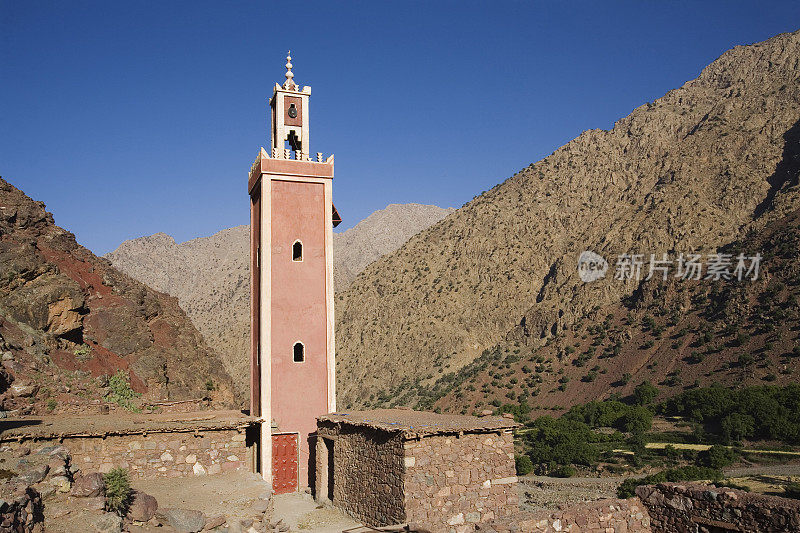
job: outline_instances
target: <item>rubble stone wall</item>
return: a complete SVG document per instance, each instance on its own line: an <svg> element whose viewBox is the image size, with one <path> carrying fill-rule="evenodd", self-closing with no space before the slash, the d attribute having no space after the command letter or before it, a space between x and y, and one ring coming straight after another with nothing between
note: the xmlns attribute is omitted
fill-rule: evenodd
<svg viewBox="0 0 800 533"><path fill-rule="evenodd" d="M800 531L800 501L701 484L691 484L666 483L654 485L637 487L637 494L649 511L653 533L664 533L678 531L749 532L788 531Z"/></svg>
<svg viewBox="0 0 800 533"><path fill-rule="evenodd" d="M637 497L625 500L610 499L571 505L565 510L555 511L521 512L511 519L501 519L477 525L475 529L487 533L506 533L522 531L533 533L553 533L557 532L576 533L606 533L610 532L651 533L650 520L647 510Z"/></svg>
<svg viewBox="0 0 800 533"><path fill-rule="evenodd" d="M333 450L333 503L348 514L370 526L379 526L403 523L405 519L403 504L403 441L400 434L362 427L320 427L318 431L316 460L317 464L316 492L318 500L328 499L328 445L324 441L332 442Z"/></svg>
<svg viewBox="0 0 800 533"><path fill-rule="evenodd" d="M477 523L510 516L518 511L517 479L515 470L513 436L511 431L500 433L483 433L427 436L417 440L409 440L404 443L406 472L405 481L405 505L407 522L432 531L444 531L462 533L474 529Z"/></svg>
<svg viewBox="0 0 800 533"><path fill-rule="evenodd" d="M55 445L61 444L71 450L73 467L85 472L95 471L105 473L116 467L126 468L132 478L177 477L210 474L242 469L250 469L252 464L252 448L247 445L245 430L229 429L192 432L160 432L154 433L80 437L75 436L47 439L36 438L36 445L51 442ZM3 441L2 444L14 448L30 445L30 440L16 441Z"/></svg>
<svg viewBox="0 0 800 533"><path fill-rule="evenodd" d="M2 499L0 499L0 533L21 533L42 532L44 520L42 500L40 494L32 487L19 487L11 494L2 493Z"/></svg>

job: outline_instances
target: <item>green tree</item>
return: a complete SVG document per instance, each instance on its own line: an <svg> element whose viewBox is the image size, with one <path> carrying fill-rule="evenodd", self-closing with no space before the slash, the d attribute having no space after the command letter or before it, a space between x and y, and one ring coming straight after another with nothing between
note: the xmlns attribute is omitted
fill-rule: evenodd
<svg viewBox="0 0 800 533"><path fill-rule="evenodd" d="M516 471L517 475L525 475L530 473L533 469L533 464L530 458L526 455L515 455L515 461Z"/></svg>
<svg viewBox="0 0 800 533"><path fill-rule="evenodd" d="M715 445L707 450L701 452L698 456L698 461L701 465L715 469L720 469L733 463L736 459L737 455L735 451L725 446L719 445Z"/></svg>
<svg viewBox="0 0 800 533"><path fill-rule="evenodd" d="M644 381L635 387L633 394L634 402L639 405L648 405L654 401L658 394L658 389L648 381Z"/></svg>
<svg viewBox="0 0 800 533"><path fill-rule="evenodd" d="M742 439L752 437L755 429L755 420L751 415L736 412L728 415L720 422L723 438L727 441L738 441Z"/></svg>

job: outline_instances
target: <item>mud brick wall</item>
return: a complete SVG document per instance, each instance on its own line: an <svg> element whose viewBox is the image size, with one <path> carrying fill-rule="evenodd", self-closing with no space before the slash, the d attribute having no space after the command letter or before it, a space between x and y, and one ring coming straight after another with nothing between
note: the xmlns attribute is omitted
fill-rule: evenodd
<svg viewBox="0 0 800 533"><path fill-rule="evenodd" d="M477 525L475 530L489 533L506 533L523 531L533 533L553 533L557 532L574 533L651 533L650 520L647 510L637 497L625 500L610 499L571 505L567 509L558 511L520 512L512 518L501 519Z"/></svg>
<svg viewBox="0 0 800 533"><path fill-rule="evenodd" d="M474 529L476 523L510 516L518 511L517 481L514 462L513 434L510 430L502 433L483 433L427 436L417 440L409 440L404 443L406 472L405 483L405 497L406 521L432 531L444 531L462 533Z"/></svg>
<svg viewBox="0 0 800 533"><path fill-rule="evenodd" d="M96 471L104 473L116 467L126 468L132 478L177 477L210 474L242 469L250 469L252 462L252 448L248 446L245 431L233 428L192 432L164 432L99 436L70 436L59 439L36 439L37 444L50 442L54 445L61 444L70 450L72 457L72 465L84 472ZM29 445L26 440L3 442L13 447Z"/></svg>
<svg viewBox="0 0 800 533"><path fill-rule="evenodd" d="M663 533L678 531L751 532L777 532L800 531L800 501L745 492L722 487L718 488L712 485L666 483L658 485L638 487L636 493L648 509L652 522L652 532Z"/></svg>
<svg viewBox="0 0 800 533"><path fill-rule="evenodd" d="M405 519L403 504L404 449L402 436L397 433L391 433L369 428L333 427L319 427L318 431L316 460L317 464L316 492L318 500L326 500L328 495L328 446L324 440L333 441L333 503L347 513L368 525L375 526L403 523Z"/></svg>

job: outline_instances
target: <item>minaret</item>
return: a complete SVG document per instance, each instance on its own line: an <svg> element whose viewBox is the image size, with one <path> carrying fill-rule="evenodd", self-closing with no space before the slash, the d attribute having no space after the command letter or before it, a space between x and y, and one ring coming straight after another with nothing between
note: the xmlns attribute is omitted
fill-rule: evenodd
<svg viewBox="0 0 800 533"><path fill-rule="evenodd" d="M264 479L272 483L276 493L294 491L309 484L309 469L317 416L335 411L335 365L332 242L332 228L341 221L332 203L333 155L324 160L320 152L312 158L309 149L309 99L312 88L296 86L289 54L283 86L276 83L270 100L271 150L261 149L251 169L248 182L251 210L251 414L261 419L259 462Z"/></svg>

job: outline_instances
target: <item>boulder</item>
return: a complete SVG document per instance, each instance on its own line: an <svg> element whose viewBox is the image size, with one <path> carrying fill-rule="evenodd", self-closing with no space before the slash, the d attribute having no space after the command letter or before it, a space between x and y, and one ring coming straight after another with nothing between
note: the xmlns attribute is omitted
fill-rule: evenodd
<svg viewBox="0 0 800 533"><path fill-rule="evenodd" d="M45 479L45 478L50 468L46 465L42 465L32 468L31 468L18 476L16 478L26 485L33 485Z"/></svg>
<svg viewBox="0 0 800 533"><path fill-rule="evenodd" d="M99 533L120 533L122 530L122 519L117 514L105 512L99 515L95 515L88 517L88 523L89 527L88 531Z"/></svg>
<svg viewBox="0 0 800 533"><path fill-rule="evenodd" d="M204 531L210 531L223 526L226 522L226 518L223 514L215 517L207 519L204 527Z"/></svg>
<svg viewBox="0 0 800 533"><path fill-rule="evenodd" d="M71 483L66 476L53 476L48 480L49 484L55 488L59 493L69 493L71 490Z"/></svg>
<svg viewBox="0 0 800 533"><path fill-rule="evenodd" d="M174 509L163 509L158 512L158 518L164 523L168 524L176 530L182 533L195 533L199 532L204 528L206 520L203 513L196 510Z"/></svg>
<svg viewBox="0 0 800 533"><path fill-rule="evenodd" d="M77 476L71 490L72 496L81 497L94 497L103 496L105 489L105 483L101 474L95 472L84 475Z"/></svg>
<svg viewBox="0 0 800 533"><path fill-rule="evenodd" d="M129 508L127 516L132 520L140 522L147 522L154 516L158 508L158 504L156 498L143 492L134 491Z"/></svg>
<svg viewBox="0 0 800 533"><path fill-rule="evenodd" d="M255 513L262 514L268 510L270 501L259 498L252 504L251 508Z"/></svg>
<svg viewBox="0 0 800 533"><path fill-rule="evenodd" d="M105 499L102 495L97 497L87 497L83 500L83 504L82 509L90 511L101 511L105 509Z"/></svg>
<svg viewBox="0 0 800 533"><path fill-rule="evenodd" d="M15 383L11 385L10 390L13 396L18 397L29 397L34 396L38 392L39 388L37 385L31 384L19 383Z"/></svg>

